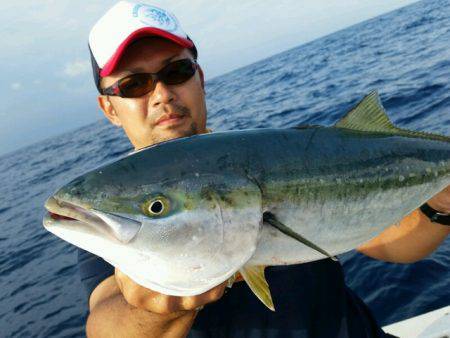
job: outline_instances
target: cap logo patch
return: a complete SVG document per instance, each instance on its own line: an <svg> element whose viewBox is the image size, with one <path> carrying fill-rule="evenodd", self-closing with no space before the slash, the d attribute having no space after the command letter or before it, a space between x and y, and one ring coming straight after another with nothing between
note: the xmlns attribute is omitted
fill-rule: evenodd
<svg viewBox="0 0 450 338"><path fill-rule="evenodd" d="M155 26L159 28L163 29L169 32L175 31L178 27L177 21L171 14L164 10L153 6L142 4L136 4L133 9L133 16L139 19L143 24L151 26Z"/></svg>

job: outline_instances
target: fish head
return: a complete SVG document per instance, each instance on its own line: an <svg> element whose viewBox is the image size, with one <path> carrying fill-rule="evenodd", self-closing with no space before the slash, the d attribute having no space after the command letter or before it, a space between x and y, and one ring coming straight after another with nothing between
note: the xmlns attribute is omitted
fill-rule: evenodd
<svg viewBox="0 0 450 338"><path fill-rule="evenodd" d="M186 174L181 178L151 182L137 178L129 179L114 177L97 170L78 178L61 189L46 201L47 214L44 219L46 229L65 240L103 258L126 274L140 285L165 294L180 296L196 295L206 291L228 279L251 258L257 246L262 218L260 189L248 179L232 175L200 174Z"/></svg>

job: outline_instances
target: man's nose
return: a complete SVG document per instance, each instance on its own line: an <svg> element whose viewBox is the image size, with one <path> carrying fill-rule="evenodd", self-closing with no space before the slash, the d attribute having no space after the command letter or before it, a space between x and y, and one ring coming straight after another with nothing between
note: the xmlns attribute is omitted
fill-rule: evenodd
<svg viewBox="0 0 450 338"><path fill-rule="evenodd" d="M156 84L154 89L151 95L151 105L156 106L162 103L168 103L174 100L174 94L170 87L160 81L159 80Z"/></svg>

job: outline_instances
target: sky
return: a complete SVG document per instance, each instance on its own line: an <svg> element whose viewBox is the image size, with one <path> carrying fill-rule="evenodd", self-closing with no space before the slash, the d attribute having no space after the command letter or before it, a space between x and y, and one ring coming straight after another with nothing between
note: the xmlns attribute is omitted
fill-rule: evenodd
<svg viewBox="0 0 450 338"><path fill-rule="evenodd" d="M0 69L2 76L0 83L0 155L99 120L103 116L96 103L96 90L92 78L87 42L89 32L94 23L117 1L103 0L34 0L20 0L14 1L0 0L0 36L1 40ZM352 25L412 3L417 0L263 0L155 0L146 2L169 10L177 16L183 28L194 41L199 51L199 61L208 79L252 63Z"/></svg>

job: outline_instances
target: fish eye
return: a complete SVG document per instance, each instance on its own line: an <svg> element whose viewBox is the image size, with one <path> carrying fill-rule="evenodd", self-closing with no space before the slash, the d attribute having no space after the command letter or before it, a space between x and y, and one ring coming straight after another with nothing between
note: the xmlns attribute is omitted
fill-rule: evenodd
<svg viewBox="0 0 450 338"><path fill-rule="evenodd" d="M163 196L159 196L149 200L142 205L142 210L147 216L154 217L159 217L167 215L167 214L170 210L170 203L168 199Z"/></svg>
<svg viewBox="0 0 450 338"><path fill-rule="evenodd" d="M163 212L164 210L164 206L162 202L163 201L157 200L155 201L153 201L149 206L149 211L155 214L159 214Z"/></svg>

